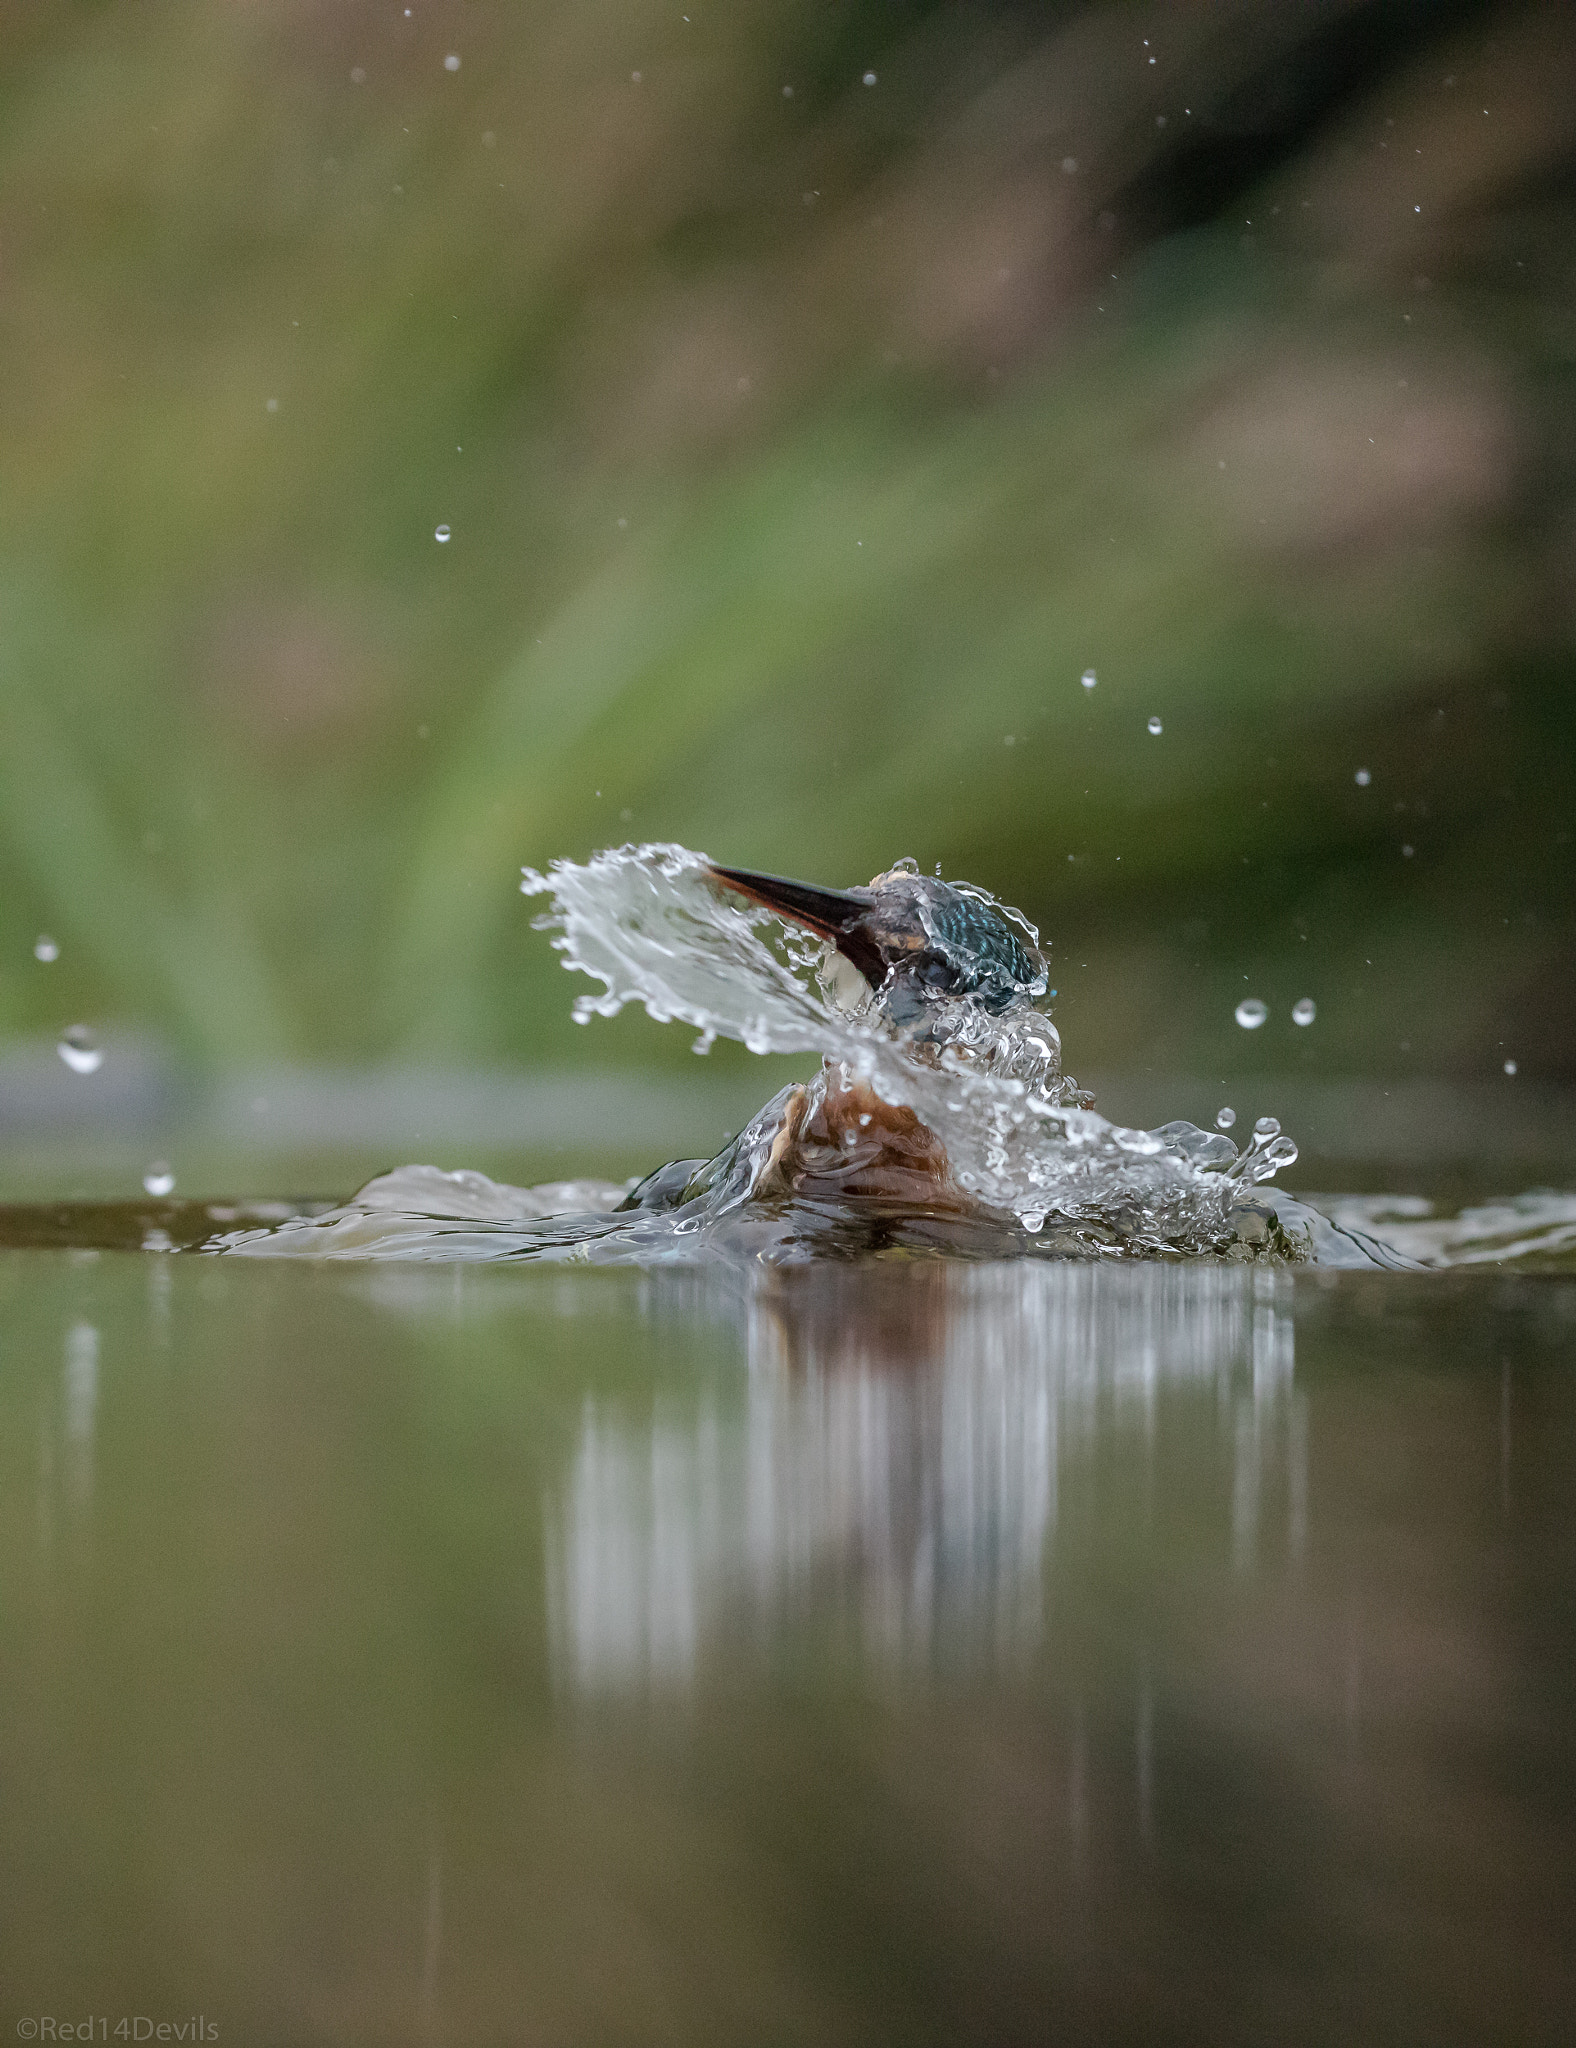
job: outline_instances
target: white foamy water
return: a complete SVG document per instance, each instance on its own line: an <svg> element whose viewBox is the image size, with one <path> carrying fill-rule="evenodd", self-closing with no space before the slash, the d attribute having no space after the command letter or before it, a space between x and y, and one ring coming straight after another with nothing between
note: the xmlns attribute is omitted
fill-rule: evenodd
<svg viewBox="0 0 1576 2048"><path fill-rule="evenodd" d="M603 983L603 994L580 996L575 1011L581 1022L638 1000L658 1022L679 1019L698 1028L702 1047L719 1035L739 1039L755 1053L818 1053L891 1104L908 1106L943 1139L958 1183L983 1204L1027 1220L1047 1216L1113 1218L1127 1234L1154 1240L1219 1234L1223 1204L1243 1181L1260 1182L1296 1158L1296 1145L1267 1120L1244 1156L1225 1138L1181 1123L1146 1132L1114 1124L1097 1114L1062 1070L1060 1038L1048 1014L1026 1002L997 1017L967 999L937 998L925 1012L925 1045L892 1027L872 1001L851 1012L834 1000L830 951L711 881L707 857L670 845L618 849L580 865L560 861L545 875L526 870L525 893L550 896L552 908L541 921L569 965ZM1039 934L1020 914L994 903L1038 946Z"/></svg>
<svg viewBox="0 0 1576 2048"><path fill-rule="evenodd" d="M570 967L601 986L578 997L574 1014L586 1024L638 1002L656 1022L691 1026L698 1052L727 1036L760 1053L819 1054L822 1072L804 1087L780 1090L715 1159L678 1161L636 1185L577 1180L517 1189L469 1172L410 1165L378 1178L340 1209L218 1236L210 1248L256 1256L438 1260L548 1259L592 1264L687 1265L706 1260L778 1264L916 1250L976 1259L1212 1257L1406 1269L1560 1262L1576 1251L1576 1194L1543 1190L1437 1217L1428 1202L1408 1197L1265 1198L1256 1188L1298 1155L1274 1118L1260 1118L1244 1151L1225 1134L1236 1114L1223 1107L1211 1132L1180 1121L1141 1131L1106 1120L1062 1068L1060 1039L1048 1013L1027 999L994 1016L978 1003L937 994L900 1027L830 948L713 881L706 857L675 845L626 847L525 875L525 894L548 899L539 922ZM918 1177L900 1194L859 1184L861 1130L882 1108L911 1111L943 1144L951 1181ZM841 1144L853 1146L844 1176L824 1134L813 1173L781 1172L816 1111L842 1103ZM966 885L953 885L1009 918L1036 950L1040 939L1026 919ZM847 1117L847 1090L868 1088L874 1116Z"/></svg>
<svg viewBox="0 0 1576 2048"><path fill-rule="evenodd" d="M717 1252L782 1260L895 1245L980 1255L1311 1254L1316 1224L1301 1218L1292 1231L1247 1196L1297 1153L1274 1119L1260 1119L1247 1150L1183 1121L1138 1131L1104 1119L1061 1067L1060 1039L1047 1012L1026 1000L994 1016L981 1003L935 993L901 1029L826 946L716 883L706 856L675 845L642 845L525 873L524 893L550 899L540 925L570 967L602 985L574 1005L582 1023L638 1001L655 1021L694 1027L698 1052L725 1035L760 1053L815 1053L824 1061L819 1079L770 1101L724 1153L621 1211L625 1189L581 1183L536 1190L505 1189L478 1176L411 1167L380 1178L343 1209L268 1233L238 1233L223 1248L265 1255L560 1258L660 1262ZM943 1144L953 1184L945 1199L898 1204L828 1194L824 1170L813 1201L769 1181L787 1125L856 1088L917 1117ZM1008 918L1036 948L1039 934L1020 914L962 883L953 885Z"/></svg>

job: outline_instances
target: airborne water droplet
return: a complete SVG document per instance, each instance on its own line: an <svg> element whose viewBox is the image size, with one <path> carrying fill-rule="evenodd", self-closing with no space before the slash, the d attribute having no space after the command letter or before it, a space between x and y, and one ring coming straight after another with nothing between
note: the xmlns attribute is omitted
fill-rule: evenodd
<svg viewBox="0 0 1576 2048"><path fill-rule="evenodd" d="M1217 1113L1214 1120L1217 1128L1223 1131L1231 1129L1236 1121L1236 1111L1228 1105L1221 1108Z"/></svg>
<svg viewBox="0 0 1576 2048"><path fill-rule="evenodd" d="M1294 1003L1291 1014L1294 1024L1305 1027L1314 1022L1317 1012L1315 1003L1312 998L1305 997Z"/></svg>
<svg viewBox="0 0 1576 2048"><path fill-rule="evenodd" d="M1517 1062L1513 1059L1504 1062L1503 1070L1506 1075L1513 1078L1517 1072Z"/></svg>
<svg viewBox="0 0 1576 2048"><path fill-rule="evenodd" d="M1093 690L1097 684L1097 674L1093 668L1088 668L1083 673L1081 679L1082 685L1085 690Z"/></svg>
<svg viewBox="0 0 1576 2048"><path fill-rule="evenodd" d="M1268 1007L1261 999L1249 997L1244 999L1237 1005L1234 1013L1236 1021L1240 1027L1246 1030L1255 1030L1264 1024L1268 1016Z"/></svg>
<svg viewBox="0 0 1576 2048"><path fill-rule="evenodd" d="M46 964L52 963L59 958L59 944L50 936L41 934L36 938L33 949L34 957L39 961Z"/></svg>
<svg viewBox="0 0 1576 2048"><path fill-rule="evenodd" d="M444 58L444 68L451 73L457 72L461 67L461 59L458 54L450 53Z"/></svg>
<svg viewBox="0 0 1576 2048"><path fill-rule="evenodd" d="M164 1197L174 1192L175 1176L168 1163L161 1160L152 1163L142 1177L142 1183L149 1196Z"/></svg>
<svg viewBox="0 0 1576 2048"><path fill-rule="evenodd" d="M57 1044L57 1052L64 1063L75 1073L86 1075L96 1072L102 1064L103 1052L94 1035L86 1026L78 1024L67 1027Z"/></svg>
<svg viewBox="0 0 1576 2048"><path fill-rule="evenodd" d="M1358 787L1368 787L1371 782L1371 773L1367 768L1356 770L1354 779Z"/></svg>
<svg viewBox="0 0 1576 2048"><path fill-rule="evenodd" d="M1159 736L1163 730L1162 720L1157 716L1151 716L1147 722L1147 730L1153 736Z"/></svg>
<svg viewBox="0 0 1576 2048"><path fill-rule="evenodd" d="M435 540L440 543L447 543L451 537L451 527L446 523L438 525L435 530Z"/></svg>

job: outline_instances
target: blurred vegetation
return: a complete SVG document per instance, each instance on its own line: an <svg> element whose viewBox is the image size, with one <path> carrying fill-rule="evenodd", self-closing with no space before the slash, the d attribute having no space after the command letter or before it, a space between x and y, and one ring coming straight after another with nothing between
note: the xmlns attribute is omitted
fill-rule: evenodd
<svg viewBox="0 0 1576 2048"><path fill-rule="evenodd" d="M628 839L676 839L734 861L849 883L909 853L1017 899L1051 939L1070 1067L1489 1074L1572 1074L1576 566L1576 102L1565 8L1232 0L1182 7L976 4L540 4L0 0L0 1035L48 1032L77 1017L159 1031L213 1067L279 1059L684 1060L689 1033L568 1024L569 987L516 891L518 867ZM1230 1017L1243 993L1271 1003L1272 1024L1250 1037Z"/></svg>

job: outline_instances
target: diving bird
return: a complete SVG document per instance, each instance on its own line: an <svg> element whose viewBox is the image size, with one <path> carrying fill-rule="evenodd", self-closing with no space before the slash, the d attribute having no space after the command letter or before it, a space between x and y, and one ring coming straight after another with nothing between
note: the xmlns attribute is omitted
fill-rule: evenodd
<svg viewBox="0 0 1576 2048"><path fill-rule="evenodd" d="M853 1228L857 1221L876 1229L883 1219L926 1217L930 1227L978 1213L978 1198L955 1178L943 1140L907 1105L889 1101L835 1058L828 1057L815 1081L786 1087L716 1159L674 1161L631 1190L623 1210L667 1210L732 1189L762 1203L789 1198ZM861 1000L872 1002L916 1049L949 1027L935 1012L945 999L962 1000L996 1018L1034 1001L1047 987L1047 965L1032 936L978 891L926 877L905 860L863 886L839 890L746 869L709 865L712 882L829 941ZM1047 1059L1056 1034L1048 1019L1039 1019L1029 1042ZM824 973L836 1000L852 992Z"/></svg>
<svg viewBox="0 0 1576 2048"><path fill-rule="evenodd" d="M1045 992L1048 981L1046 961L1027 935L981 894L927 877L906 861L875 877L870 884L839 891L756 871L712 865L710 872L719 883L827 940L863 979L886 1015L899 1026L915 1024L938 997L962 997L996 1016Z"/></svg>

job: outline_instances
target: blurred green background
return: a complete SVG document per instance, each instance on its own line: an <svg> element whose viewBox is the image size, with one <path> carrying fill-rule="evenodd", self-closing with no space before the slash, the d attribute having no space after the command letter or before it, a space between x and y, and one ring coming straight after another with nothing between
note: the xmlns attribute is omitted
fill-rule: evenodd
<svg viewBox="0 0 1576 2048"><path fill-rule="evenodd" d="M1213 0L1182 6L580 0L577 6L338 0L0 0L0 1039L40 1045L79 1019L208 1077L303 1069L682 1069L691 1034L635 1018L576 1031L569 984L517 892L518 867L633 839L676 839L727 860L848 884L909 853L1018 901L1048 936L1071 1071L1447 1079L1498 1086L1570 1081L1576 802L1576 42L1566 7ZM1251 992L1272 1014L1252 1035L1231 1014Z"/></svg>

